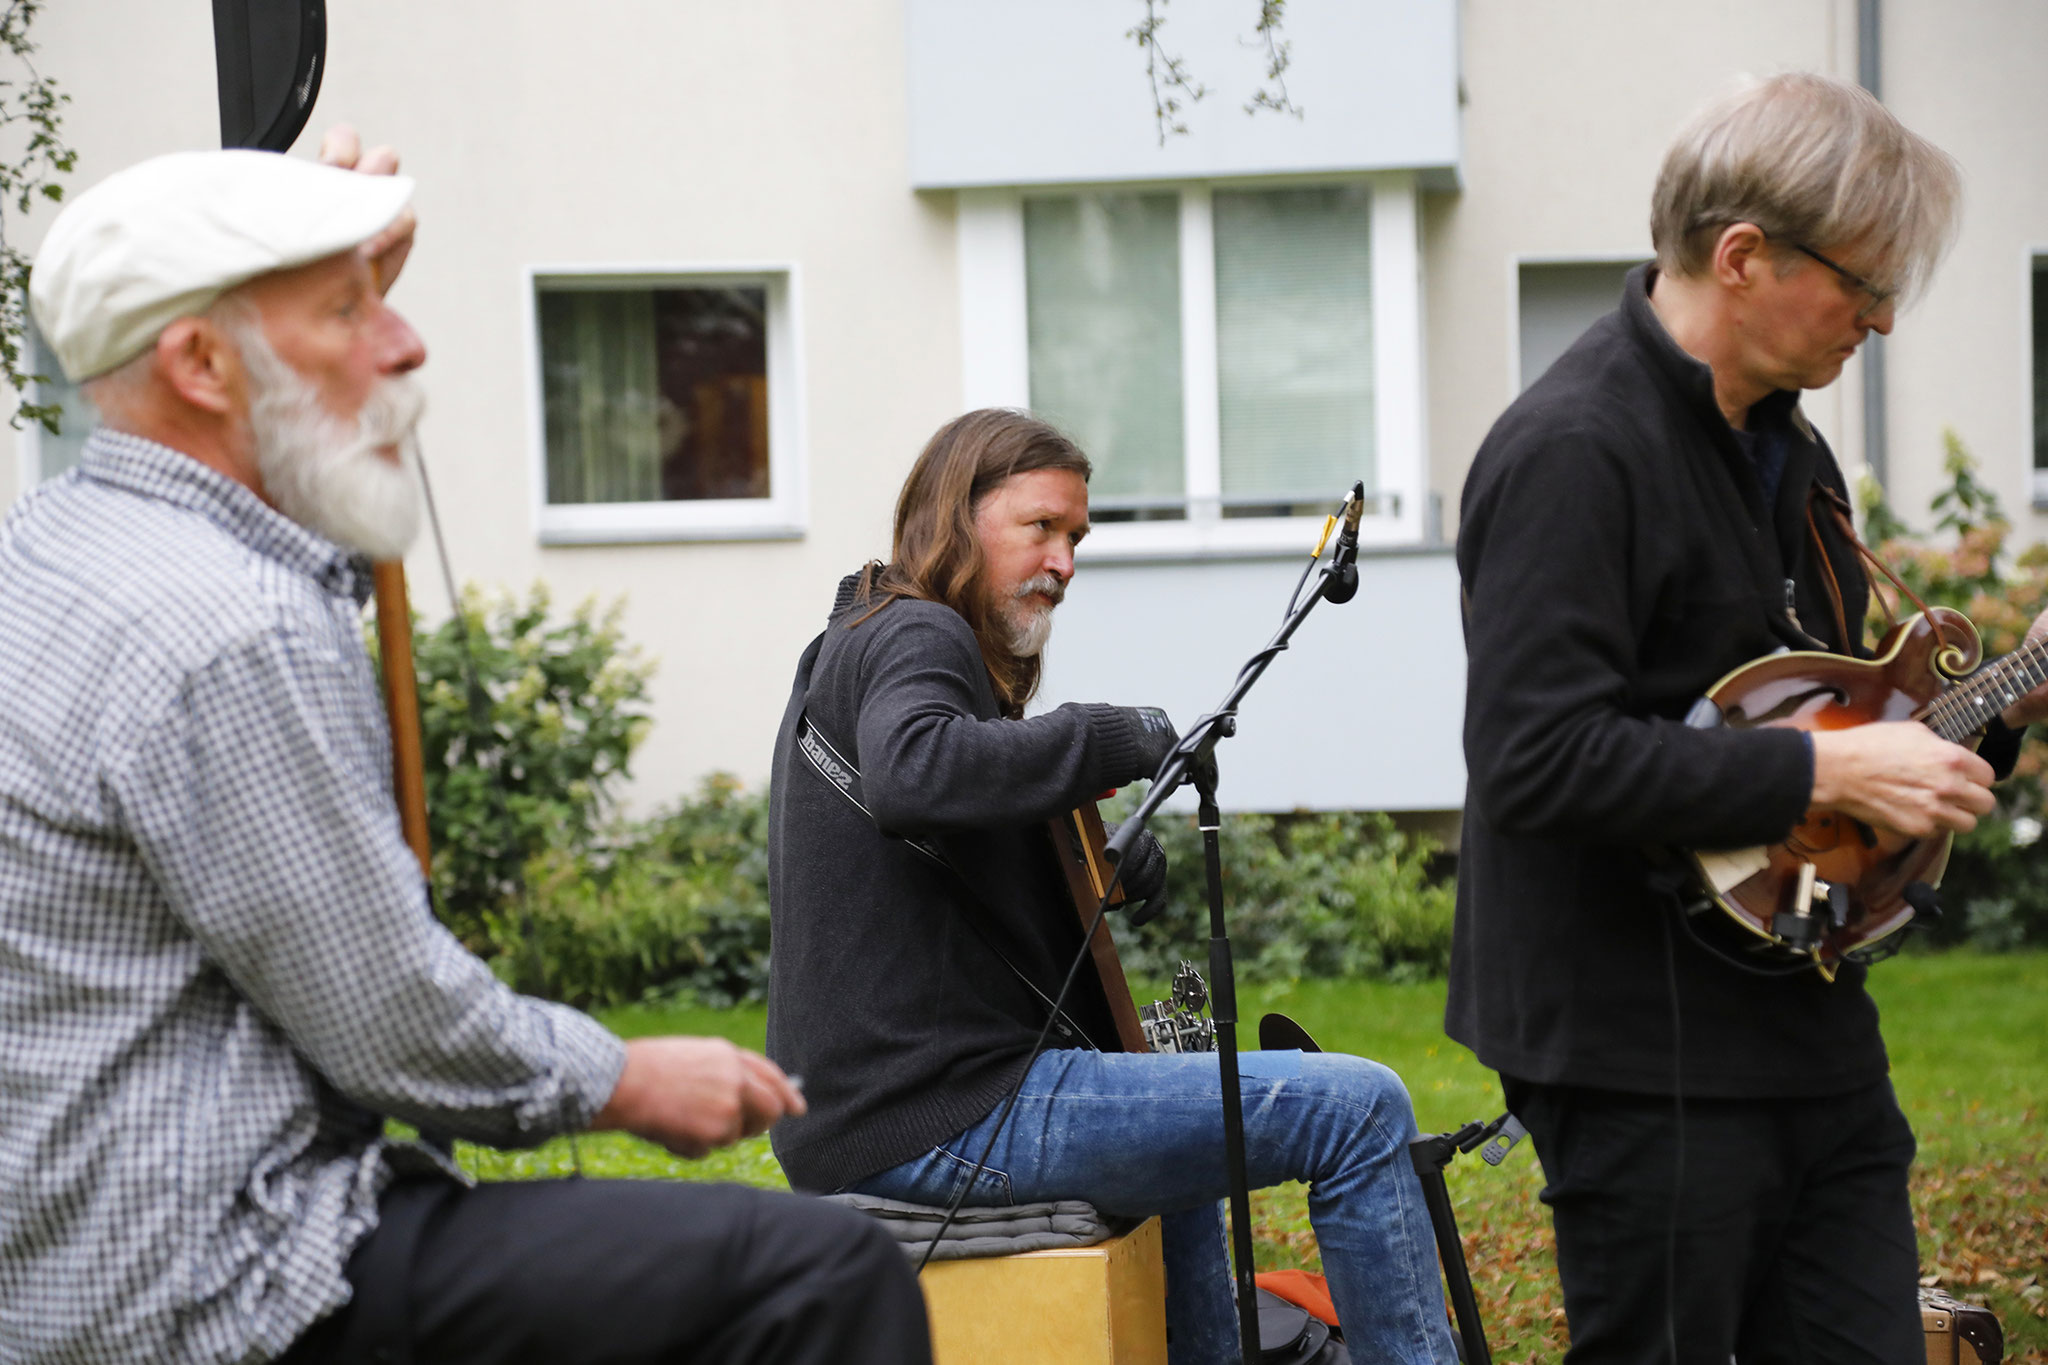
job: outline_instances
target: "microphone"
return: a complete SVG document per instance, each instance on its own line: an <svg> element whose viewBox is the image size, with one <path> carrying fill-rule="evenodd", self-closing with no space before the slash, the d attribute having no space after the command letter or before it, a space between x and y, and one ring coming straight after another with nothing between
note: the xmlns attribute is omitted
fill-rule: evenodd
<svg viewBox="0 0 2048 1365"><path fill-rule="evenodd" d="M1322 596L1328 601L1338 605L1349 601L1357 594L1359 579L1356 564L1359 540L1359 530L1364 510L1364 486L1359 480L1347 496L1342 510L1343 524L1332 554L1331 568L1323 581Z"/></svg>

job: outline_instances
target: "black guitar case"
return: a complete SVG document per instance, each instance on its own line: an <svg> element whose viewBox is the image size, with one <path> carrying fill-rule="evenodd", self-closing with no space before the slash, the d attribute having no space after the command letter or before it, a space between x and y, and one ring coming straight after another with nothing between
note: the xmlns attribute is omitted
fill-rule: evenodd
<svg viewBox="0 0 2048 1365"><path fill-rule="evenodd" d="M1350 1365L1351 1358L1343 1342L1329 1326L1298 1306L1261 1288L1257 1293L1261 1365Z"/></svg>

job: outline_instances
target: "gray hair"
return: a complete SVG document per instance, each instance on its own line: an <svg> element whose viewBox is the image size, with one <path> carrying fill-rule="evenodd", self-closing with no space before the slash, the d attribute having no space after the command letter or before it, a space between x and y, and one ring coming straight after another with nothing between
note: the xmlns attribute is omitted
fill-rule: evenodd
<svg viewBox="0 0 2048 1365"><path fill-rule="evenodd" d="M147 391L155 366L155 338L148 347L128 360L79 384L80 392L110 424L120 425L133 417L134 408ZM201 315L221 327L240 348L248 326L261 327L260 314L240 286L221 294Z"/></svg>
<svg viewBox="0 0 2048 1365"><path fill-rule="evenodd" d="M80 393L90 402L105 422L117 426L129 419L135 403L148 386L155 362L154 345L110 370L83 381L79 386Z"/></svg>
<svg viewBox="0 0 2048 1365"><path fill-rule="evenodd" d="M1810 73L1790 73L1746 84L1706 105L1684 125L1667 152L1652 196L1651 228L1659 269L1681 277L1704 273L1721 232L1734 223L1751 222L1776 242L1824 249L1868 242L1882 264L1872 282L1908 298L1926 281L1955 236L1961 191L1960 172L1952 157L1903 126L1874 96L1860 88Z"/></svg>

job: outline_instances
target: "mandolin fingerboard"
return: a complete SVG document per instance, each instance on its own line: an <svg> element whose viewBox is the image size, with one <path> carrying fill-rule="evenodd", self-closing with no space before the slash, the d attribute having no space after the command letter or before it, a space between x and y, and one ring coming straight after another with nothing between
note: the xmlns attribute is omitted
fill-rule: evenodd
<svg viewBox="0 0 2048 1365"><path fill-rule="evenodd" d="M2048 680L2048 637L2028 644L1953 686L1930 704L1922 720L1944 738L1959 743L1985 729L1993 717Z"/></svg>

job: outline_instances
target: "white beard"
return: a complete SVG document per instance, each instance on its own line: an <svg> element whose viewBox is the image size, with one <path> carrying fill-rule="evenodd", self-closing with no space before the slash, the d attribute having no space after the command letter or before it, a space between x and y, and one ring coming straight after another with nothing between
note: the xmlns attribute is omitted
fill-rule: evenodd
<svg viewBox="0 0 2048 1365"><path fill-rule="evenodd" d="M1021 617L1011 617L1008 623L1012 651L1020 657L1034 657L1040 654L1048 641L1052 625L1052 611L1033 611Z"/></svg>
<svg viewBox="0 0 2048 1365"><path fill-rule="evenodd" d="M251 380L251 425L265 494L282 514L327 539L380 561L401 559L420 529L420 501L412 470L417 457L414 431L425 404L423 391L407 376L379 379L355 423L345 422L326 411L314 386L275 353L256 323L232 328ZM402 458L394 464L380 448L396 445Z"/></svg>
<svg viewBox="0 0 2048 1365"><path fill-rule="evenodd" d="M1064 597L1064 584L1049 575L1041 575L1025 582L1016 589L1013 602L1002 613L1002 619L1012 652L1021 657L1036 657L1043 651L1051 632L1053 608L1035 609L1023 605L1022 599L1041 591L1052 597L1055 608Z"/></svg>

